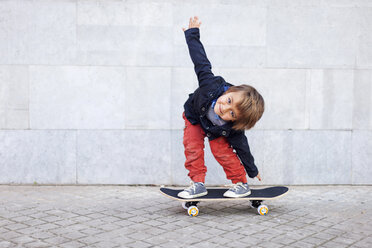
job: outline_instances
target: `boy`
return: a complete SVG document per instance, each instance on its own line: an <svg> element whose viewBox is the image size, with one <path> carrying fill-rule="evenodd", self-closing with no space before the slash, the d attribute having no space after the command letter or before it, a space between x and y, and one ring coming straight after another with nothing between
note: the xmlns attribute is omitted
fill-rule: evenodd
<svg viewBox="0 0 372 248"><path fill-rule="evenodd" d="M184 137L183 141L186 159L185 166L189 172L188 176L192 179L191 186L180 192L178 196L184 198L193 198L202 196L208 194L204 182L207 169L204 163L204 139L206 135L209 139L211 150L215 158L223 167L228 179L232 180L233 187L226 191L224 197L241 197L249 195L251 193L247 182L246 171L251 178L257 177L261 182L261 177L254 163L244 131L253 127L261 117L264 111L264 101L262 97L253 87L246 85L234 86L226 82L222 77L214 76L211 70L211 65L206 55L202 44L200 41L199 28L201 24L198 19L198 17L190 18L188 29L183 28L185 35L191 58L194 64L199 84L199 88L194 93L189 95L189 99L185 102L183 117L185 121ZM232 150L235 149L236 153Z"/></svg>

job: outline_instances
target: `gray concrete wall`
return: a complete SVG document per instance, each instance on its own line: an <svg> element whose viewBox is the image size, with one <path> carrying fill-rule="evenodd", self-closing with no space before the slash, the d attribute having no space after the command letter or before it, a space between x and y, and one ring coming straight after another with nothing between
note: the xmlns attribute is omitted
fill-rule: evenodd
<svg viewBox="0 0 372 248"><path fill-rule="evenodd" d="M254 129L246 132L258 167L264 180L261 184L372 184L372 1L361 0L251 1L195 1L157 0L144 1L94 0L20 1L2 0L0 7L0 183L81 184L187 184L189 180L183 166L184 160L182 140L183 128L182 105L197 84L181 27L187 27L189 16L198 15L202 21L201 36L215 74L220 75L233 84L248 83L257 88L264 96L266 103L266 113ZM228 184L222 169L214 160L206 143L207 184Z"/></svg>

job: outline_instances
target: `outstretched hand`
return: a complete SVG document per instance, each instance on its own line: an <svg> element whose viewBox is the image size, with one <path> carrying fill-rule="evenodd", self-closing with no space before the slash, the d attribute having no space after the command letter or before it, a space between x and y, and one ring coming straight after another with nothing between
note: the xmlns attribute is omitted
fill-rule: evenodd
<svg viewBox="0 0 372 248"><path fill-rule="evenodd" d="M262 180L259 172L256 177L259 181L263 181Z"/></svg>
<svg viewBox="0 0 372 248"><path fill-rule="evenodd" d="M200 27L202 23L199 20L197 16L196 15L193 19L192 16L189 20L189 25L187 29L186 28L182 28L183 31L185 31L191 28L198 28Z"/></svg>

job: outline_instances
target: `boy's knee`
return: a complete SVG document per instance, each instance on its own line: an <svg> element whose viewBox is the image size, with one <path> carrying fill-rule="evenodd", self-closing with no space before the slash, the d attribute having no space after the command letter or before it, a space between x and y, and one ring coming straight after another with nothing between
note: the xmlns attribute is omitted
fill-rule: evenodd
<svg viewBox="0 0 372 248"><path fill-rule="evenodd" d="M196 153L203 152L204 148L204 145L203 144L191 143L184 142L184 144L185 152L192 153Z"/></svg>
<svg viewBox="0 0 372 248"><path fill-rule="evenodd" d="M224 137L220 137L220 138L215 139L209 142L212 152L217 150L217 152L221 150L228 150L230 149L230 145Z"/></svg>

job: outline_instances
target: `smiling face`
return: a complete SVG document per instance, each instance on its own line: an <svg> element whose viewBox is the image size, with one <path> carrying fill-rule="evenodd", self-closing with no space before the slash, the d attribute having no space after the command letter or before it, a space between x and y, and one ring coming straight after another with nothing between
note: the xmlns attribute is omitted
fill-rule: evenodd
<svg viewBox="0 0 372 248"><path fill-rule="evenodd" d="M244 97L242 92L230 92L223 95L218 98L214 108L215 113L222 119L225 121L233 121L237 119L239 115L239 112L237 106L242 102Z"/></svg>

